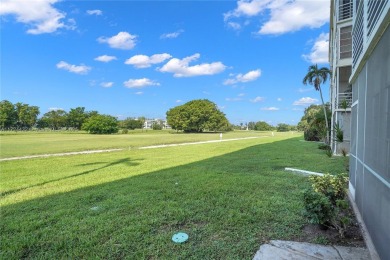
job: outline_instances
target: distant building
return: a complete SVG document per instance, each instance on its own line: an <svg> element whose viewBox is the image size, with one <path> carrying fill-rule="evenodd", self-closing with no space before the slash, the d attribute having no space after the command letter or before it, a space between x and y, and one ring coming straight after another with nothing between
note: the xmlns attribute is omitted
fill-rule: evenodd
<svg viewBox="0 0 390 260"><path fill-rule="evenodd" d="M390 28L390 0L331 0L331 9L330 58L332 73L331 92L333 109L332 124L339 123L344 131L345 140L350 142L349 149L350 159L349 168L350 176L349 189L351 196L355 202L377 252L381 259L390 259ZM332 146L334 152L338 152L341 147L348 147L347 142L341 145L333 141ZM340 101L346 99L348 103L347 109L340 108ZM350 35L352 35L352 57L350 57ZM348 94L352 89L352 101Z"/></svg>
<svg viewBox="0 0 390 260"><path fill-rule="evenodd" d="M349 83L349 79L352 71L352 35L353 9L354 4L352 0L340 0L331 2L330 40L329 42L330 46L329 56L331 75L330 90L332 110L331 125L331 142L333 153L339 153L343 150L348 153L350 145L350 135L351 131L350 127L351 117L352 93L352 87ZM336 133L337 127L339 131L343 131L343 140L337 140L337 135Z"/></svg>
<svg viewBox="0 0 390 260"><path fill-rule="evenodd" d="M171 129L171 127L167 122L166 120L158 119L146 119L144 123L143 129L152 129L154 124L158 124L162 126L163 129Z"/></svg>

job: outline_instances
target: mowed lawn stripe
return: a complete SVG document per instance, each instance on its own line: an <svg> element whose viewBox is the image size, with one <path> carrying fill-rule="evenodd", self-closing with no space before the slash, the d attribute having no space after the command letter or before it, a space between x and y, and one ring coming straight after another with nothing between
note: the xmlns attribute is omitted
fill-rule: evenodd
<svg viewBox="0 0 390 260"><path fill-rule="evenodd" d="M80 155L74 156L2 162L1 188L7 190L25 188L2 197L0 230L1 234L1 259L25 258L110 258L145 259L251 259L261 242L271 239L290 239L299 238L305 220L302 216L302 190L309 185L305 177L283 171L283 167L293 167L322 172L327 171L343 172L343 158L329 158L314 144L299 141L302 137L290 139L278 138L262 138L232 142L221 142L196 146L169 147L160 149L125 151L108 154ZM172 235L180 230L189 234L188 243L175 245L171 240Z"/></svg>

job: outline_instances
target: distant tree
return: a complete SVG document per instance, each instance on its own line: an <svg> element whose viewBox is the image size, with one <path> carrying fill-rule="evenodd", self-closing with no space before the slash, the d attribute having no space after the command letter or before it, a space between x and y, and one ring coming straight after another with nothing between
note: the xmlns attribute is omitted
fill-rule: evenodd
<svg viewBox="0 0 390 260"><path fill-rule="evenodd" d="M131 130L138 129L142 129L144 122L144 121L132 118L126 118L126 119L120 122L122 128Z"/></svg>
<svg viewBox="0 0 390 260"><path fill-rule="evenodd" d="M325 128L326 123L324 114L322 110L322 106L318 105L311 105L304 110L304 115L301 120L298 124L298 131L304 131L304 139L308 141L318 141L326 139L326 126ZM328 117L331 117L331 112L326 105L326 112Z"/></svg>
<svg viewBox="0 0 390 260"><path fill-rule="evenodd" d="M201 100L194 100L186 103L186 104L172 108L166 113L167 117L167 122L173 129L178 130L182 130L185 132L193 132L214 131L226 131L226 129L231 129L230 124L223 113L217 108L216 104L206 99Z"/></svg>
<svg viewBox="0 0 390 260"><path fill-rule="evenodd" d="M256 126L256 123L254 122L251 122L247 123L247 126L248 130L255 130Z"/></svg>
<svg viewBox="0 0 390 260"><path fill-rule="evenodd" d="M18 129L29 129L33 127L36 123L37 122L37 118L40 112L39 107L35 106L32 106L18 102L18 103L15 104L15 108L17 116L17 122L16 124Z"/></svg>
<svg viewBox="0 0 390 260"><path fill-rule="evenodd" d="M16 126L17 119L17 115L14 104L7 100L2 100L0 103L0 128L3 129L8 129L13 127Z"/></svg>
<svg viewBox="0 0 390 260"><path fill-rule="evenodd" d="M256 122L255 126L255 130L260 131L270 131L274 129L274 127L267 123L263 121L260 121Z"/></svg>
<svg viewBox="0 0 390 260"><path fill-rule="evenodd" d="M54 130L57 130L64 127L67 127L67 113L63 110L53 110L44 114L40 120L39 124L37 125L40 127L45 126L43 127L48 127Z"/></svg>
<svg viewBox="0 0 390 260"><path fill-rule="evenodd" d="M152 129L155 130L162 130L163 128L162 123L160 122L154 122L152 125Z"/></svg>
<svg viewBox="0 0 390 260"><path fill-rule="evenodd" d="M288 124L281 123L279 124L278 124L276 128L278 132L285 132L290 131L291 128L290 127Z"/></svg>
<svg viewBox="0 0 390 260"><path fill-rule="evenodd" d="M75 128L79 130L81 130L83 124L89 116L85 110L85 107L78 107L70 109L70 110L67 116L68 124L69 127Z"/></svg>
<svg viewBox="0 0 390 260"><path fill-rule="evenodd" d="M117 133L118 131L118 122L116 118L112 116L108 115L95 115L85 120L87 121L83 124L82 129L92 134L108 134Z"/></svg>
<svg viewBox="0 0 390 260"><path fill-rule="evenodd" d="M314 86L316 90L320 92L321 102L322 100L323 113L325 118L326 138L326 142L328 145L330 141L329 136L329 125L325 104L323 98L321 87L321 84L326 82L331 73L329 69L325 67L319 68L318 68L317 64L310 66L306 75L303 80L303 84L309 84Z"/></svg>

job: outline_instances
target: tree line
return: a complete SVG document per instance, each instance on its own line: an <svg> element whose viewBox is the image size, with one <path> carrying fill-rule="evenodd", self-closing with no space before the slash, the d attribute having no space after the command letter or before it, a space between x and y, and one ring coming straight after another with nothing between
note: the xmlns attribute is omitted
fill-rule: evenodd
<svg viewBox="0 0 390 260"><path fill-rule="evenodd" d="M121 128L124 133L128 130L143 129L146 117L132 118L127 118L123 120L119 120L112 116L99 114L98 111L88 111L83 107L72 108L67 112L61 109L52 110L42 115L42 117L38 118L40 112L39 107L21 103L13 104L6 100L0 101L0 130L29 130L33 128L40 129L63 130L84 130L90 133L97 134L104 134L117 133ZM223 112L220 111L216 104L206 99L199 99L190 101L182 105L171 108L166 112L167 124L173 129L178 131L199 133L209 131L215 132L230 131L234 129L243 129L243 123L239 126L235 126L230 123ZM263 121L257 122L249 122L244 129L262 131L287 131L296 130L295 126L284 124L279 124L275 127ZM151 127L153 130L160 130L164 127L162 121L155 121Z"/></svg>

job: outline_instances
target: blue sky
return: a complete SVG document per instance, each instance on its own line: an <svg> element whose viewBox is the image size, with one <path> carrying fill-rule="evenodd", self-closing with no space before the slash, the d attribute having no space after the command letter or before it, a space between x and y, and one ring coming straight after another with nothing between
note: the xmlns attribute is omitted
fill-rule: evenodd
<svg viewBox="0 0 390 260"><path fill-rule="evenodd" d="M39 106L42 114L54 109L67 110L80 106L120 118L144 116L151 118L165 118L166 110L194 99L210 99L224 112L231 123L238 124L250 121L266 121L274 125L280 123L297 124L302 116L305 107L320 103L319 93L311 86L303 86L302 81L309 65L316 63L320 66L327 66L330 0L175 1L72 1L42 0L36 1L2 0L0 7L1 21L1 99ZM329 100L328 83L323 86L325 102Z"/></svg>

